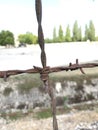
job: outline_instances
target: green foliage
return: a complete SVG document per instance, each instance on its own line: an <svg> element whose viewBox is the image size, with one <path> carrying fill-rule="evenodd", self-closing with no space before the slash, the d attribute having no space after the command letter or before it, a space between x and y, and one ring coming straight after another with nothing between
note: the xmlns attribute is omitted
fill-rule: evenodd
<svg viewBox="0 0 98 130"><path fill-rule="evenodd" d="M88 39L91 41L95 41L95 28L93 23L92 20L89 22L89 26Z"/></svg>
<svg viewBox="0 0 98 130"><path fill-rule="evenodd" d="M82 41L82 35L81 26L78 30L78 41Z"/></svg>
<svg viewBox="0 0 98 130"><path fill-rule="evenodd" d="M45 43L53 43L53 40L48 38L46 38L45 41Z"/></svg>
<svg viewBox="0 0 98 130"><path fill-rule="evenodd" d="M97 41L98 41L98 36L94 39Z"/></svg>
<svg viewBox="0 0 98 130"><path fill-rule="evenodd" d="M67 42L71 42L72 41L71 36L69 24L66 29L65 41Z"/></svg>
<svg viewBox="0 0 98 130"><path fill-rule="evenodd" d="M3 93L6 97L7 96L14 90L12 88L8 87L4 89Z"/></svg>
<svg viewBox="0 0 98 130"><path fill-rule="evenodd" d="M17 112L13 113L12 112L6 113L0 113L1 115L1 117L5 118L3 119L8 119L12 121L14 121L22 118L26 116L20 111L21 112Z"/></svg>
<svg viewBox="0 0 98 130"><path fill-rule="evenodd" d="M22 93L26 93L30 91L33 87L32 83L30 81L29 83L27 79L25 82L24 80L24 82L19 84L18 87L19 92Z"/></svg>
<svg viewBox="0 0 98 130"><path fill-rule="evenodd" d="M37 44L38 38L37 40L37 36L33 35L34 34L27 32L29 33L24 34L20 34L18 37L18 41L21 43L32 44Z"/></svg>
<svg viewBox="0 0 98 130"><path fill-rule="evenodd" d="M23 82L19 83L17 89L18 87L19 92L22 93L28 93L31 89L35 87L39 87L42 86L42 82L41 81L38 77L32 78L28 77L27 79L25 76ZM37 82L36 83L36 81L37 81Z"/></svg>
<svg viewBox="0 0 98 130"><path fill-rule="evenodd" d="M14 45L15 44L14 40L14 36L13 33L7 30L8 31L2 30L0 33L0 45L4 46L9 45Z"/></svg>
<svg viewBox="0 0 98 130"><path fill-rule="evenodd" d="M74 42L78 41L79 38L79 34L78 23L76 20L73 26L73 35L72 39Z"/></svg>
<svg viewBox="0 0 98 130"><path fill-rule="evenodd" d="M68 98L69 97L64 96L64 102L67 102Z"/></svg>
<svg viewBox="0 0 98 130"><path fill-rule="evenodd" d="M70 27L68 24L67 26L65 34L65 37L63 34L63 30L61 25L60 24L58 32L56 32L56 27L53 28L53 37L52 39L48 38L45 38L45 43L52 43L65 42L69 42L84 41L88 41L86 40L94 41L98 41L98 37L95 37L95 28L93 23L92 20L89 23L89 27L86 23L85 28L84 37L82 37L82 31L81 27L82 26L78 27L78 23L76 20L74 23L72 31L72 38L71 36L71 32ZM25 33L27 34L21 34L18 36L18 40L20 43L33 44L37 44L38 42L38 37L29 32ZM0 44L3 45L7 44L9 42L11 44L13 44L12 40L14 40L10 37L11 38L7 37L5 40L4 35L4 31L3 34L3 38L0 34Z"/></svg>
<svg viewBox="0 0 98 130"><path fill-rule="evenodd" d="M45 119L53 116L52 115L52 114L50 109L45 109L36 113L36 118L39 119Z"/></svg>
<svg viewBox="0 0 98 130"><path fill-rule="evenodd" d="M88 39L89 31L89 29L86 23L85 28L85 34L84 41L87 41Z"/></svg>
<svg viewBox="0 0 98 130"><path fill-rule="evenodd" d="M61 25L59 26L58 37L58 41L60 42L64 42L63 30Z"/></svg>
<svg viewBox="0 0 98 130"><path fill-rule="evenodd" d="M53 116L52 115L51 109L47 108L49 109L43 109L38 112L36 112L34 117L38 119L45 119ZM63 107L61 107L56 109L56 111L57 115L61 115L67 113L71 111L71 110L72 109L67 106Z"/></svg>
<svg viewBox="0 0 98 130"><path fill-rule="evenodd" d="M54 43L57 42L57 37L56 32L56 28L54 28L53 31L53 41Z"/></svg>

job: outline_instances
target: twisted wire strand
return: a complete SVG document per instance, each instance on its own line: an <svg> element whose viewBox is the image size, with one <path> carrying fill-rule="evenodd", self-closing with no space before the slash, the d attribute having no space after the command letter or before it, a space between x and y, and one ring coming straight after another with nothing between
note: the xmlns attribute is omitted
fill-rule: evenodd
<svg viewBox="0 0 98 130"><path fill-rule="evenodd" d="M38 40L41 50L41 60L43 68L44 69L40 71L41 78L44 83L45 87L47 90L46 90L50 96L51 100L51 105L53 117L53 130L58 130L58 126L56 116L56 100L53 93L53 89L50 85L49 80L49 75L48 77L49 71L49 67L46 67L46 56L44 48L44 39L43 30L41 25L42 13L42 7L41 0L37 0L35 1L36 3L36 12L38 24Z"/></svg>
<svg viewBox="0 0 98 130"><path fill-rule="evenodd" d="M45 51L44 47L45 49L44 44L44 38L43 31L41 23L42 19L42 5L41 0L36 0L35 2L36 6L35 4L36 9L36 13L38 25L38 42L41 49L41 61L43 68L46 67L46 55Z"/></svg>
<svg viewBox="0 0 98 130"><path fill-rule="evenodd" d="M38 23L41 24L42 14L42 5L41 0L36 0L35 2L36 6L35 4L36 10L36 14Z"/></svg>

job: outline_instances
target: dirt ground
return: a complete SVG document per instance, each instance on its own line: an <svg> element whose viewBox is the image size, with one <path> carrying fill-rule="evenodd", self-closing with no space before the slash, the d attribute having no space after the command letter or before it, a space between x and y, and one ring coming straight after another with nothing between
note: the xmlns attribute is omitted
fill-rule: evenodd
<svg viewBox="0 0 98 130"><path fill-rule="evenodd" d="M74 110L73 111L67 114L65 114L57 116L58 126L59 126L59 130L75 130L76 126L81 123L91 123L97 121L98 121L98 112L96 111L88 111L90 110L84 111L78 111L78 112ZM52 118L44 119L40 119L40 120L32 118L33 117L28 116L28 117L21 119L8 123L1 125L0 124L0 129L3 130L50 130L54 129L52 127Z"/></svg>

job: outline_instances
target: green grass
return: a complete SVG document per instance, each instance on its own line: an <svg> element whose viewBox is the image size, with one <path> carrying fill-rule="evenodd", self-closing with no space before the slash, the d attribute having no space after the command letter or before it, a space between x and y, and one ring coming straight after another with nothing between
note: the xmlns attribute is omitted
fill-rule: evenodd
<svg viewBox="0 0 98 130"><path fill-rule="evenodd" d="M94 102L96 103L87 104L87 103L80 104L82 103L78 104L77 104L73 106L74 105L70 106L65 105L64 107L57 107L56 112L57 114L55 115L60 115L68 113L72 110L75 109L79 111L88 110L96 110L94 111L98 112L98 102ZM35 118L40 119L45 119L51 117L52 117L51 109L42 109L44 110L40 110L40 111L35 113Z"/></svg>
<svg viewBox="0 0 98 130"><path fill-rule="evenodd" d="M73 81L77 82L77 85L80 86L82 86L80 85L84 83L83 82L85 79L87 83L85 84L91 84L91 79L93 78L97 78L98 76L98 67L93 68L85 69L84 70L86 74L82 74L80 71L80 70L71 71L65 72L67 71L58 72L49 74L51 86L52 85L53 87L56 82L61 82L63 85L64 81ZM14 81L13 82L17 81L18 82L17 89L22 93L28 93L32 88L37 87L41 89L42 85L43 87L43 82L41 81L40 76L39 74L22 74L15 76L14 76L10 78Z"/></svg>
<svg viewBox="0 0 98 130"><path fill-rule="evenodd" d="M47 108L48 109L40 109L40 111L36 112L35 112L32 110L28 110L28 112L29 113L25 114L21 111L12 113L10 112L6 114L7 113L0 113L0 116L4 118L4 119L8 119L12 121L21 119L25 118L29 116L36 119L40 120L41 119L46 119L52 117L52 114L51 109ZM90 104L85 103L81 104L74 104L74 107L73 105L69 107L70 106L57 107L56 111L56 115L60 115L68 113L72 110L74 109L79 111L88 110L92 110L90 111L95 110L97 113L98 111L98 102Z"/></svg>
<svg viewBox="0 0 98 130"><path fill-rule="evenodd" d="M67 71L57 72L49 74L50 80L50 81L52 84L52 85L59 81L59 82L63 82L64 80L69 81L76 81L78 85L79 84L84 83L82 82L86 79L88 84L91 84L91 78L98 78L98 67L94 67L96 68L92 68L84 69L84 72L87 74L83 74L79 71L81 70L70 71L66 72ZM21 75L12 76L8 78L8 82L10 83L11 82L16 82L18 83L18 87L20 90L21 92L21 90L28 91L34 87L41 87L43 84L40 78L40 74L19 74ZM4 81L0 79L0 82L4 82Z"/></svg>
<svg viewBox="0 0 98 130"><path fill-rule="evenodd" d="M8 87L6 87L3 92L4 96L9 96L9 94L14 90L12 88Z"/></svg>
<svg viewBox="0 0 98 130"><path fill-rule="evenodd" d="M42 82L39 77L40 76L36 74L34 75L35 74L31 75L32 74L28 75L28 74L20 78L23 80L19 80L20 82L18 84L17 89L22 93L28 93L32 88L37 87L41 87L42 86ZM21 83L21 81L22 81L22 82Z"/></svg>
<svg viewBox="0 0 98 130"><path fill-rule="evenodd" d="M40 119L45 119L53 116L52 115L52 114L50 109L44 109L38 112L36 112L35 117L35 118Z"/></svg>
<svg viewBox="0 0 98 130"><path fill-rule="evenodd" d="M9 112L10 113L5 114L7 113L0 113L1 117L5 119L8 119L12 121L17 120L26 116L21 112L17 112L13 113Z"/></svg>
<svg viewBox="0 0 98 130"><path fill-rule="evenodd" d="M73 108L80 111L83 110L81 111L86 110L96 110L94 111L98 112L98 103L95 99L95 102L94 99L91 103L87 103L87 102L75 104L71 106L71 109L73 109ZM93 103L93 101L94 101L94 102Z"/></svg>
<svg viewBox="0 0 98 130"><path fill-rule="evenodd" d="M46 119L53 116L52 115L51 109L47 108L48 109L43 109L38 112L36 112L34 117L37 119ZM56 111L56 115L61 115L62 114L69 113L71 109L69 107L65 106L63 107L57 107Z"/></svg>
<svg viewBox="0 0 98 130"><path fill-rule="evenodd" d="M84 83L82 82L85 80L88 82L85 84L89 84L87 85L92 84L91 79L94 78L98 78L98 67L94 67L96 68L90 68L84 69L84 72L87 74L82 74L80 71L80 70L71 71L67 72L66 71L58 72L50 74L50 79L52 82L56 82L60 81L58 82L69 81L73 81L77 82L77 84L78 86Z"/></svg>
<svg viewBox="0 0 98 130"><path fill-rule="evenodd" d="M94 78L98 78L98 67L94 68L88 69L84 69L84 70L86 74L81 74L81 72L79 70L66 72L66 71L59 72L50 74L49 77L50 75L50 81L52 85L57 82L62 82L66 80L67 81L76 81L78 85L81 85L85 79L87 80L87 84L91 84L91 79ZM43 84L41 80L40 79L40 75L38 74L23 74L15 76L9 78L8 80L9 82L11 78L13 81L13 82L17 81L18 83L17 90L18 88L21 93L28 92L34 87L38 87L40 88ZM17 112L15 113L10 113L6 114L4 113L0 113L1 117L5 118L9 117L10 120L16 120L20 118L23 118L27 115L25 115L21 112ZM35 113L35 117L38 119L43 119L47 118L52 117L51 109L45 109ZM70 111L71 109L65 105L63 108L59 109L57 109L57 115L61 114L65 114L65 113ZM81 110L86 110L91 108L91 110L92 110L94 106L93 105L89 106L91 105L85 105L81 106L82 105L74 107L74 109ZM11 94L9 93L13 91L10 87L6 87L4 91L4 95L7 95ZM98 103L95 107L97 110L98 112ZM67 100L65 96L64 100Z"/></svg>

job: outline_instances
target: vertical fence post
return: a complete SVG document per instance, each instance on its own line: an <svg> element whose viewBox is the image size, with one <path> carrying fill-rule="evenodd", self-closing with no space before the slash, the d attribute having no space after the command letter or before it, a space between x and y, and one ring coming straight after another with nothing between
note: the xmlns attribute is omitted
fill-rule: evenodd
<svg viewBox="0 0 98 130"><path fill-rule="evenodd" d="M43 68L44 71L44 68L46 68L46 56L44 48L44 39L43 30L41 25L42 15L42 5L41 0L35 0L36 9L36 13L38 25L38 42L41 49L41 60ZM53 89L50 84L49 79L48 73L47 73L43 71L41 73L41 78L44 83L44 84L48 91L48 93L51 99L51 106L53 118L53 130L58 130L58 126L56 116L56 98L54 96Z"/></svg>

